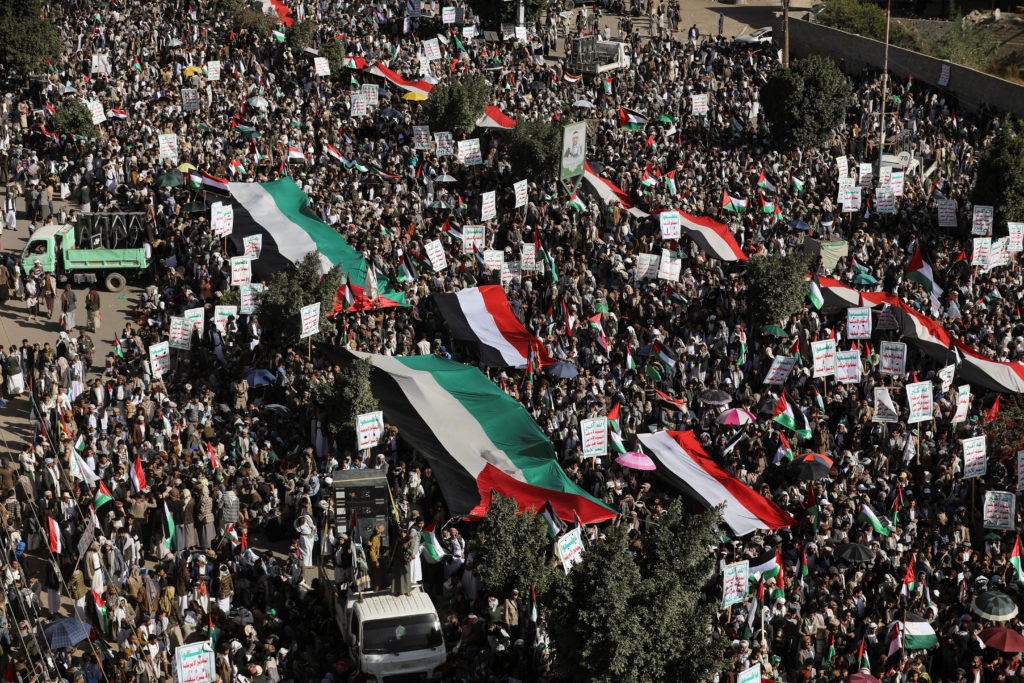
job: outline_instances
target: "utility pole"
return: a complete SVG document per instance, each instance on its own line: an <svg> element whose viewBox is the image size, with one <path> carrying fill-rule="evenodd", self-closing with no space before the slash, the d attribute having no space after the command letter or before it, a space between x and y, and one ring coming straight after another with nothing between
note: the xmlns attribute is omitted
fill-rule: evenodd
<svg viewBox="0 0 1024 683"><path fill-rule="evenodd" d="M886 124L885 118L886 108L888 69L889 46L891 15L891 0L887 1L887 13L886 34L883 67L883 78L881 104L880 119L879 158L878 163L878 173L881 173L882 162L884 151Z"/></svg>
<svg viewBox="0 0 1024 683"><path fill-rule="evenodd" d="M782 0L784 20L783 31L784 38L783 51L783 67L788 68L790 64L789 53L790 55L789 44L790 31L789 16L789 0Z"/></svg>

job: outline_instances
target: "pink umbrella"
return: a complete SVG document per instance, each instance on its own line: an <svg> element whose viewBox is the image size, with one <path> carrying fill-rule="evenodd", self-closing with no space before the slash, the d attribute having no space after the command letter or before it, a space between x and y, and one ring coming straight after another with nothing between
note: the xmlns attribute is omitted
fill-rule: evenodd
<svg viewBox="0 0 1024 683"><path fill-rule="evenodd" d="M734 408L720 414L717 419L717 422L722 425L733 426L740 426L751 423L756 422L756 416L748 410L740 408Z"/></svg>
<svg viewBox="0 0 1024 683"><path fill-rule="evenodd" d="M655 470L656 466L650 457L642 453L633 451L619 456L615 461L619 464L629 468L641 470Z"/></svg>

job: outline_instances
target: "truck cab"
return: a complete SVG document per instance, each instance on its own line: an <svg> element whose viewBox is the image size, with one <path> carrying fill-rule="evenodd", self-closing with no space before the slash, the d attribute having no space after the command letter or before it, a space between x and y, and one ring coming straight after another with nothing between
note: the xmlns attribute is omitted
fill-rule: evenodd
<svg viewBox="0 0 1024 683"><path fill-rule="evenodd" d="M351 660L357 662L363 679L380 683L396 680L428 680L438 677L446 661L446 650L438 614L429 596L417 585L410 595L395 595L389 591L361 592L338 588L339 594L335 596L335 619L348 646Z"/></svg>
<svg viewBox="0 0 1024 683"><path fill-rule="evenodd" d="M73 225L47 224L36 230L30 237L23 251L21 262L23 269L28 273L38 262L42 267L43 271L49 273L58 271L58 261L61 255L61 246L65 235L74 230Z"/></svg>
<svg viewBox="0 0 1024 683"><path fill-rule="evenodd" d="M591 76L620 69L627 69L632 65L631 55L628 44L623 42L607 41L600 41L595 34L574 39L571 54L567 64L567 69L573 72Z"/></svg>

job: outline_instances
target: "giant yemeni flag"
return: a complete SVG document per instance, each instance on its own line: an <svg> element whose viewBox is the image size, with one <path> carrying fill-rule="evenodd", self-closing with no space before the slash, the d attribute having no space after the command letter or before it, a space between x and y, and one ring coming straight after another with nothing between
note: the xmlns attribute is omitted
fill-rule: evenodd
<svg viewBox="0 0 1024 683"><path fill-rule="evenodd" d="M482 363L488 367L503 367L526 368L530 347L539 355L542 367L555 361L546 352L541 341L529 333L513 312L503 289L500 285L487 285L474 288L467 288L453 294L434 294L433 299L450 328L455 339L475 345Z"/></svg>
<svg viewBox="0 0 1024 683"><path fill-rule="evenodd" d="M597 195L605 206L619 204L632 215L639 217L646 217L650 214L634 207L629 195L613 183L597 174L589 164L585 162L583 179L586 187Z"/></svg>
<svg viewBox="0 0 1024 683"><path fill-rule="evenodd" d="M508 130L515 128L516 122L505 114L496 106L489 105L485 107L484 113L476 120L476 126L483 128L496 128Z"/></svg>
<svg viewBox="0 0 1024 683"><path fill-rule="evenodd" d="M699 245L706 254L722 261L731 262L748 260L747 256L743 251L727 226L708 217L696 217L679 210L681 228Z"/></svg>
<svg viewBox="0 0 1024 683"><path fill-rule="evenodd" d="M691 499L709 508L724 504L723 519L736 536L742 536L759 529L778 529L794 526L798 522L775 504L754 491L713 461L704 450L693 431L662 431L651 434L639 434L639 440L647 449L657 466L658 473L665 482Z"/></svg>
<svg viewBox="0 0 1024 683"><path fill-rule="evenodd" d="M307 255L318 250L323 273L336 265L355 282L365 281L367 262L335 229L320 220L310 208L307 195L288 177L268 183L229 183L232 197L228 200L233 207L234 217L233 230L229 237L240 254L244 252L243 238L258 234L262 236L262 248L259 258L252 261L254 279L269 280L275 273L299 262ZM405 296L393 288L390 283L382 280L380 284L381 306L394 305L406 305Z"/></svg>
<svg viewBox="0 0 1024 683"><path fill-rule="evenodd" d="M614 518L616 512L582 490L564 473L554 456L554 447L525 409L476 368L434 356L388 356L359 353L337 348L325 351L332 362L347 363L358 357L368 359L375 368L371 376L372 391L389 424L395 425L410 444L423 455L436 474L446 501L453 514L476 520L483 517L494 493L515 498L520 510L541 510L549 502L561 519L572 520L574 511L586 525Z"/></svg>

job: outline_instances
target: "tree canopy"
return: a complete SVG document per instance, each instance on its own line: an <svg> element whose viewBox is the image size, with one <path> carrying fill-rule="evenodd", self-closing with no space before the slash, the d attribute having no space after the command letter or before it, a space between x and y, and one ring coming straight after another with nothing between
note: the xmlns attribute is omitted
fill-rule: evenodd
<svg viewBox="0 0 1024 683"><path fill-rule="evenodd" d="M527 595L531 584L542 594L553 577L548 549L551 545L545 522L532 513L517 514L518 505L514 499L495 494L480 528L480 543L474 554L481 587L488 595L504 596L510 595L513 589L518 589Z"/></svg>
<svg viewBox="0 0 1024 683"><path fill-rule="evenodd" d="M849 100L850 86L846 77L832 59L818 55L813 55L804 59L794 60L790 67L776 70L761 89L761 101L766 119L769 123L771 133L778 143L786 147L800 146L804 147L820 145L828 142L832 130L838 127L844 118Z"/></svg>
<svg viewBox="0 0 1024 683"><path fill-rule="evenodd" d="M38 70L57 59L61 49L60 34L52 21L42 16L42 2L38 0L0 0L0 55L6 65L22 75Z"/></svg>
<svg viewBox="0 0 1024 683"><path fill-rule="evenodd" d="M974 188L973 197L974 203L980 205L990 205L994 207L994 228L1005 229L1007 221L1024 221L1024 124L1019 120L1010 119L1003 122L995 138L987 147L979 162L977 169L977 181Z"/></svg>
<svg viewBox="0 0 1024 683"><path fill-rule="evenodd" d="M81 100L74 98L69 98L58 108L54 117L54 127L56 132L61 135L77 135L92 138L99 136L99 130L92 120L91 112Z"/></svg>
<svg viewBox="0 0 1024 683"><path fill-rule="evenodd" d="M747 286L746 290L748 310L753 311L761 323L783 323L792 315L801 309L809 287L805 277L810 265L811 255L800 252L792 252L787 254L776 253L769 256L752 258L747 265L746 280Z"/></svg>
<svg viewBox="0 0 1024 683"><path fill-rule="evenodd" d="M561 146L562 126L556 122L540 120L523 120L508 132L508 156L516 177L547 181L555 178L559 168Z"/></svg>
<svg viewBox="0 0 1024 683"><path fill-rule="evenodd" d="M359 359L343 365L331 384L326 378L310 383L311 393L317 405L323 409L325 422L330 433L338 435L340 443L345 444L354 449L357 443L357 416L378 410L380 405L372 393L371 376L373 367L369 360Z"/></svg>
<svg viewBox="0 0 1024 683"><path fill-rule="evenodd" d="M301 307L321 301L320 334L314 336L312 341L317 341L321 334L334 332L334 323L326 315L333 311L333 304L337 289L345 280L338 266L333 266L321 280L320 273L320 256L318 251L306 255L295 267L285 269L275 274L259 298L259 316L263 333L272 343L285 345L298 343L301 329L300 316Z"/></svg>
<svg viewBox="0 0 1024 683"><path fill-rule="evenodd" d="M300 52L312 45L316 32L316 23L307 19L306 21L296 22L290 27L285 28L285 43L295 52Z"/></svg>
<svg viewBox="0 0 1024 683"><path fill-rule="evenodd" d="M435 86L431 91L425 109L431 129L439 131L452 131L458 133L469 133L475 128L476 122L490 103L492 98L491 85L483 75L454 81Z"/></svg>

